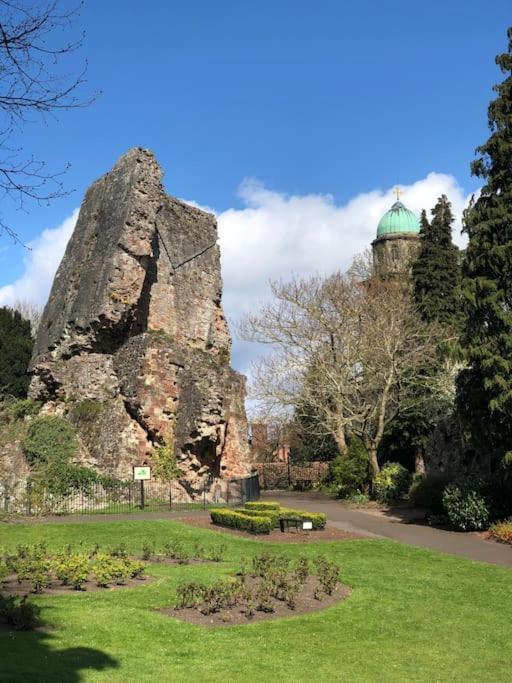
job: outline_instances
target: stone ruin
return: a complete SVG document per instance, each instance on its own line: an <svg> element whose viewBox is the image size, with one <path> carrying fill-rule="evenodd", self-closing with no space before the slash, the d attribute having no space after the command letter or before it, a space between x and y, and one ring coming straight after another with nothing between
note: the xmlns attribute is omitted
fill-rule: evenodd
<svg viewBox="0 0 512 683"><path fill-rule="evenodd" d="M211 476L219 479L246 475L251 470L245 410L245 378L230 367L231 340L221 304L222 287L217 229L214 216L166 194L162 186L162 172L150 150L135 148L127 152L111 171L91 185L81 207L78 221L56 276L40 325L32 359L30 397L43 403L43 412L68 417L76 426L80 444L80 462L107 474L124 479L131 478L133 465L150 464L154 445L173 442L184 487L191 495L200 490L200 482ZM93 420L80 421L77 405L86 402L97 407Z"/></svg>

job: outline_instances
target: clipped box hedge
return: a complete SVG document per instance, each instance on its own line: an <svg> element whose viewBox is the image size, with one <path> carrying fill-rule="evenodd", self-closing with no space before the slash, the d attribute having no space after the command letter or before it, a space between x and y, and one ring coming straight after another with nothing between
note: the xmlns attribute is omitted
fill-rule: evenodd
<svg viewBox="0 0 512 683"><path fill-rule="evenodd" d="M304 521L308 521L312 522L313 529L317 530L325 528L327 519L325 514L321 513L314 513L295 509L287 508L280 508L280 517L300 517Z"/></svg>
<svg viewBox="0 0 512 683"><path fill-rule="evenodd" d="M270 511L279 511L281 508L280 504L276 502L246 502L244 508L247 510Z"/></svg>
<svg viewBox="0 0 512 683"><path fill-rule="evenodd" d="M238 508L237 511L249 516L254 517L263 517L271 519L274 527L279 526L279 519L281 515L280 509L261 510L249 509L245 507L243 508Z"/></svg>
<svg viewBox="0 0 512 683"><path fill-rule="evenodd" d="M274 523L271 517L267 516L254 516L238 510L220 509L213 509L210 511L211 521L215 524L260 534L268 534L274 527Z"/></svg>

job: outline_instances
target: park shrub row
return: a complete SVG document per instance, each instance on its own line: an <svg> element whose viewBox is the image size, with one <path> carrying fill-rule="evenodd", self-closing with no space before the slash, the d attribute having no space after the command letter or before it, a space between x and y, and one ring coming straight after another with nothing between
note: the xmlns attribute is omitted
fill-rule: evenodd
<svg viewBox="0 0 512 683"><path fill-rule="evenodd" d="M262 515L256 516L238 510L214 509L210 513L211 519L213 523L219 525L253 533L264 534L268 534L274 527L274 523L271 517Z"/></svg>
<svg viewBox="0 0 512 683"><path fill-rule="evenodd" d="M311 522L314 530L319 530L325 528L326 522L326 515L322 513L317 513L281 507L278 503L246 503L244 508L231 510L223 509L215 509L210 512L212 523L253 533L268 534L273 529L277 527L281 518L296 518L302 521Z"/></svg>

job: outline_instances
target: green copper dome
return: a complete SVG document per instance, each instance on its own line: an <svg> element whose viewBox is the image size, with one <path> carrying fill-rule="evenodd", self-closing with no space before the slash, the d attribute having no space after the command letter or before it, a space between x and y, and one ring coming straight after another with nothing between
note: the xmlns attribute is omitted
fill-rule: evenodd
<svg viewBox="0 0 512 683"><path fill-rule="evenodd" d="M388 212L386 212L379 222L377 230L377 236L378 238L388 234L405 233L419 233L420 229L420 223L418 217L411 211L406 208L400 201L396 201Z"/></svg>

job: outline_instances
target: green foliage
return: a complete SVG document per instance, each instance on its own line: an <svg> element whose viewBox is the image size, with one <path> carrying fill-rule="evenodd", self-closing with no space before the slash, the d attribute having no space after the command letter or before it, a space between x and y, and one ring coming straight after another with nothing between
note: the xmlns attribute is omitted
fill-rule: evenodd
<svg viewBox="0 0 512 683"><path fill-rule="evenodd" d="M408 470L398 463L386 463L374 479L374 490L377 500L382 503L387 504L399 501L408 492L411 481L411 475Z"/></svg>
<svg viewBox="0 0 512 683"><path fill-rule="evenodd" d="M56 464L65 464L75 455L77 448L77 442L74 430L71 424L63 418L52 415L44 415L36 418L30 425L23 447L30 464L35 467L43 465Z"/></svg>
<svg viewBox="0 0 512 683"><path fill-rule="evenodd" d="M464 214L464 227L469 239L463 264L462 288L466 312L465 325L461 342L469 366L460 376L458 401L459 409L470 435L472 451L493 470L507 457L512 441L512 310L510 300L512 263L512 28L508 28L508 51L496 57L496 63L506 78L493 88L498 96L489 104L488 115L490 138L477 149L478 158L472 162L472 174L485 181L478 197Z"/></svg>
<svg viewBox="0 0 512 683"><path fill-rule="evenodd" d="M452 242L452 226L454 219L451 209L451 205L446 196L442 194L432 211L432 220L430 224L424 211L421 216L420 247L418 256L412 267L412 273L414 297L419 311L425 322L438 322L454 328L458 327L460 320L460 273L459 250Z"/></svg>
<svg viewBox="0 0 512 683"><path fill-rule="evenodd" d="M19 312L7 307L0 307L0 395L8 395L21 398L26 396L30 380L28 369L33 347L33 341L30 322L24 319Z"/></svg>
<svg viewBox="0 0 512 683"><path fill-rule="evenodd" d="M444 473L435 473L424 475L415 475L409 491L409 497L412 503L416 506L429 509L434 515L441 515L444 513L443 500L443 495L445 488L449 485L453 478Z"/></svg>
<svg viewBox="0 0 512 683"><path fill-rule="evenodd" d="M76 590L82 590L89 576L89 556L83 553L69 555L63 554L56 559L53 564L53 569L56 576L64 585L70 585Z"/></svg>
<svg viewBox="0 0 512 683"><path fill-rule="evenodd" d="M443 507L452 525L457 529L463 531L476 531L485 529L488 527L490 519L490 508L488 499L485 493L485 486L482 481L471 479L465 479L448 485L445 489L443 495Z"/></svg>
<svg viewBox="0 0 512 683"><path fill-rule="evenodd" d="M339 455L330 462L329 473L326 482L330 488L334 489L339 498L346 498L356 492L360 492L369 484L369 458L368 453L360 439L352 438L346 455Z"/></svg>
<svg viewBox="0 0 512 683"><path fill-rule="evenodd" d="M33 602L30 602L26 596L21 597L17 596L0 596L0 620L4 621L16 630L25 631L33 630L40 625L40 618L41 608Z"/></svg>
<svg viewBox="0 0 512 683"><path fill-rule="evenodd" d="M271 510L278 511L280 508L280 504L275 502L261 502L258 501L254 502L247 502L244 507L248 510L269 511L273 511Z"/></svg>
<svg viewBox="0 0 512 683"><path fill-rule="evenodd" d="M304 521L308 521L312 522L313 530L319 530L325 528L326 522L327 521L325 513L313 513L305 511L289 508L281 508L281 516L290 517L298 517Z"/></svg>
<svg viewBox="0 0 512 683"><path fill-rule="evenodd" d="M319 557L316 562L318 578L324 593L331 596L340 580L340 569L337 563L329 560L325 557Z"/></svg>
<svg viewBox="0 0 512 683"><path fill-rule="evenodd" d="M85 399L75 403L71 409L70 416L73 422L83 423L84 422L94 422L103 411L103 404L99 401L91 399Z"/></svg>
<svg viewBox="0 0 512 683"><path fill-rule="evenodd" d="M1 405L0 412L7 418L5 419L14 421L37 415L40 409L40 404L30 399L25 398L19 399L9 398L4 399Z"/></svg>
<svg viewBox="0 0 512 683"><path fill-rule="evenodd" d="M214 509L210 511L211 520L215 524L230 527L259 534L268 534L274 526L271 518L265 516L255 517L247 515L240 511L221 509Z"/></svg>
<svg viewBox="0 0 512 683"><path fill-rule="evenodd" d="M164 482L170 482L178 477L180 473L175 452L175 443L173 435L169 432L164 439L163 443L155 447L152 452L153 476L157 479Z"/></svg>

